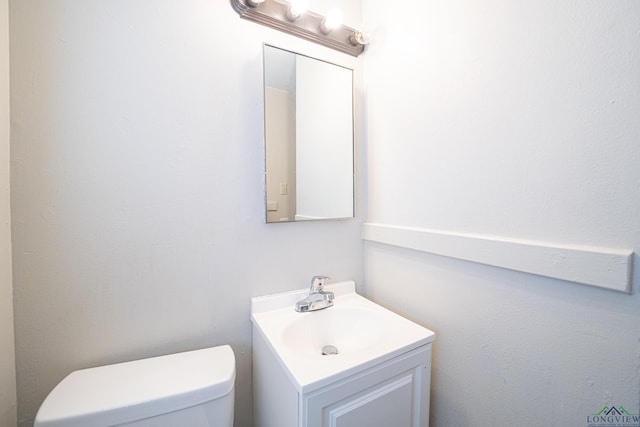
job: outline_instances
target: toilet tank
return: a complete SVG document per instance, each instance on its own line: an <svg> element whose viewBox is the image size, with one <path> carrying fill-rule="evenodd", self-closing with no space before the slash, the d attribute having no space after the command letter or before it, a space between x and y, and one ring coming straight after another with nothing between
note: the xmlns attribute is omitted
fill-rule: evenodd
<svg viewBox="0 0 640 427"><path fill-rule="evenodd" d="M221 346L76 371L71 373L54 388L42 404L36 416L34 427L102 427L111 426L134 427L172 427L179 426L202 427L232 427L233 421L235 370L235 358L230 345Z"/></svg>

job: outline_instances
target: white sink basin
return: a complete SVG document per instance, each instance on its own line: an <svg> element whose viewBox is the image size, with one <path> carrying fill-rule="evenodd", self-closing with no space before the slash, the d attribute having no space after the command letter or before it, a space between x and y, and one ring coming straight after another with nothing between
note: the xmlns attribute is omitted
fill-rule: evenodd
<svg viewBox="0 0 640 427"><path fill-rule="evenodd" d="M351 280L325 286L326 290L335 292L334 306L323 310L301 313L294 311L295 302L308 296L308 289L261 297L252 298L251 318L258 332L262 335L280 363L300 392L308 392L387 360L433 341L435 337L434 333L378 305L355 293L355 283ZM335 346L339 353L334 355L322 355L322 348L327 345Z"/></svg>
<svg viewBox="0 0 640 427"><path fill-rule="evenodd" d="M289 351L298 353L302 356L309 357L321 356L323 347L327 345L332 345L336 347L339 355L352 355L362 352L384 340L385 336L385 326L376 310L364 307L351 307L347 305L336 305L327 309L313 312L304 313L292 322L288 323L282 332L282 341Z"/></svg>

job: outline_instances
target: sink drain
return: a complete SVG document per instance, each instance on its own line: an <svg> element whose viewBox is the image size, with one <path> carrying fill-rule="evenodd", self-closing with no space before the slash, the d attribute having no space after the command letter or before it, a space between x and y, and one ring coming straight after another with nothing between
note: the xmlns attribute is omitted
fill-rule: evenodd
<svg viewBox="0 0 640 427"><path fill-rule="evenodd" d="M334 355L338 354L338 348L332 345L327 345L322 348L322 355Z"/></svg>

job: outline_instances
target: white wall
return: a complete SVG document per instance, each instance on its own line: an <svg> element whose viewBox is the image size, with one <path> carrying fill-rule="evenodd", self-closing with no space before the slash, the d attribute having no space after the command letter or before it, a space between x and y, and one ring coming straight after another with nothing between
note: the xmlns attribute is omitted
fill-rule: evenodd
<svg viewBox="0 0 640 427"><path fill-rule="evenodd" d="M359 220L310 223L264 224L262 42L266 42L355 67L356 60L238 18L228 1L111 0L72 1L21 0L11 3L12 136L12 197L15 268L15 308L19 414L23 425L29 425L40 403L56 383L74 369L226 343L231 344L237 356L236 426L251 427L251 334L248 299L252 296L305 287L313 274L327 274L337 279L361 278L362 252Z"/></svg>
<svg viewBox="0 0 640 427"><path fill-rule="evenodd" d="M444 2L413 2L401 8L392 8L387 1L373 0L363 3L364 27L371 32L372 42L365 55L368 193L367 222L491 236L501 239L526 239L562 245L579 245L640 250L640 48L640 3L636 1L556 1L459 0ZM438 335L434 348L432 426L586 425L586 417L607 405L621 405L636 414L640 413L640 297L376 243L365 244L366 293L374 299L433 329ZM636 274L634 286L639 289L640 274Z"/></svg>
<svg viewBox="0 0 640 427"><path fill-rule="evenodd" d="M1 0L0 5L0 426L16 426L16 390L14 344L13 299L12 284L11 247L10 218L9 134L9 34L8 1Z"/></svg>

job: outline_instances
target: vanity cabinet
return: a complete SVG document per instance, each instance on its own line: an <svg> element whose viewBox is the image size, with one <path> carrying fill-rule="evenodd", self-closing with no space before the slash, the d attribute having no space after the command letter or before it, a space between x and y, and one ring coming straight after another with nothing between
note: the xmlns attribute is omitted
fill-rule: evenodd
<svg viewBox="0 0 640 427"><path fill-rule="evenodd" d="M254 329L254 426L262 427L427 427L429 422L430 378L431 344L427 344L374 365L349 376L307 391L297 389L262 337Z"/></svg>
<svg viewBox="0 0 640 427"><path fill-rule="evenodd" d="M431 348L435 336L433 332L357 294L354 281L344 281L327 285L325 289L335 295L333 307L301 313L294 310L298 303L309 296L309 289L303 289L277 294L251 298L251 315L253 338L253 371L254 427L428 427L429 419ZM338 354L325 354L328 346Z"/></svg>

